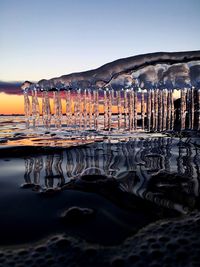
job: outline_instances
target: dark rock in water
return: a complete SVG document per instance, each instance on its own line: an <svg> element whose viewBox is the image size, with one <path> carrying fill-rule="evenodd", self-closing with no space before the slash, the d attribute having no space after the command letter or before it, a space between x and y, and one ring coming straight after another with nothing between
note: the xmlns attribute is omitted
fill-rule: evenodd
<svg viewBox="0 0 200 267"><path fill-rule="evenodd" d="M199 201L198 197L193 196L190 191L190 188L192 188L192 182L190 177L185 176L174 173L175 174L171 173L164 172L154 176L153 175L148 184L148 190L154 194L159 194L163 197L161 198L167 199L173 202L174 203L180 203L186 207L191 211L196 208L196 205L198 205Z"/></svg>
<svg viewBox="0 0 200 267"><path fill-rule="evenodd" d="M156 222L147 226L140 230L137 234L126 239L123 243L117 246L101 246L89 243L81 239L72 237L68 235L57 235L50 238L45 241L41 241L38 248L38 244L26 244L24 247L9 249L10 248L0 249L0 266L89 266L95 266L99 267L106 266L133 266L137 267L146 266L200 266L199 252L200 250L200 239L198 238L200 231L199 223L200 219L199 213L192 213L180 218Z"/></svg>
<svg viewBox="0 0 200 267"><path fill-rule="evenodd" d="M114 193L117 189L118 192L118 184L116 179L107 177L103 175L85 175L73 180L69 183L62 186L62 190L70 189L81 190L89 192L94 192L105 195L111 194L108 192L112 192L114 195Z"/></svg>
<svg viewBox="0 0 200 267"><path fill-rule="evenodd" d="M70 207L70 208L66 210L66 211L62 213L61 217L63 221L63 222L68 223L80 223L93 217L95 212L94 211L93 209L86 208L74 207Z"/></svg>
<svg viewBox="0 0 200 267"><path fill-rule="evenodd" d="M8 141L8 140L4 138L0 138L0 143L7 143Z"/></svg>
<svg viewBox="0 0 200 267"><path fill-rule="evenodd" d="M109 178L103 175L84 175L80 177L81 180L87 182L93 182L104 181L108 179Z"/></svg>
<svg viewBox="0 0 200 267"><path fill-rule="evenodd" d="M61 192L61 189L59 188L50 188L46 190L41 192L40 194L43 196L48 197L52 197L56 195L60 192Z"/></svg>
<svg viewBox="0 0 200 267"><path fill-rule="evenodd" d="M31 189L35 187L35 184L33 183L25 183L21 185L21 188L26 189L32 188Z"/></svg>
<svg viewBox="0 0 200 267"><path fill-rule="evenodd" d="M61 238L56 242L56 246L61 249L67 249L65 248L69 247L70 243L69 240L68 240L65 238Z"/></svg>

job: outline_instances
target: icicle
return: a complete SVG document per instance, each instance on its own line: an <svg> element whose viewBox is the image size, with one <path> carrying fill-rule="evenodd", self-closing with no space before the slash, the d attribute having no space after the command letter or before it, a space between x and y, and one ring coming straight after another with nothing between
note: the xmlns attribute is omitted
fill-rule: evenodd
<svg viewBox="0 0 200 267"><path fill-rule="evenodd" d="M71 92L72 91L68 90L65 92L66 100L66 119L67 127L70 127L72 123L72 113L71 98Z"/></svg>
<svg viewBox="0 0 200 267"><path fill-rule="evenodd" d="M162 130L164 131L166 130L167 118L167 91L165 88L163 91L163 125Z"/></svg>
<svg viewBox="0 0 200 267"><path fill-rule="evenodd" d="M116 92L117 96L117 103L118 117L118 130L122 129L121 128L121 122L122 115L122 111L121 107L122 109L121 104L121 91L119 90Z"/></svg>
<svg viewBox="0 0 200 267"><path fill-rule="evenodd" d="M154 129L156 132L158 129L158 95L159 89L156 89L154 95L154 107L155 105L154 110L154 118L155 122Z"/></svg>
<svg viewBox="0 0 200 267"><path fill-rule="evenodd" d="M97 88L94 92L94 122L95 130L99 130L98 129L99 124L98 126L99 115L99 95L98 95L99 93Z"/></svg>
<svg viewBox="0 0 200 267"><path fill-rule="evenodd" d="M92 90L88 89L88 93L89 103L89 128L92 129L93 119L93 107L92 100L93 102L92 98L91 91Z"/></svg>
<svg viewBox="0 0 200 267"><path fill-rule="evenodd" d="M134 93L134 129L137 130L137 90L136 92L137 88Z"/></svg>
<svg viewBox="0 0 200 267"><path fill-rule="evenodd" d="M200 89L197 89L197 129L200 130Z"/></svg>
<svg viewBox="0 0 200 267"><path fill-rule="evenodd" d="M162 100L163 96L163 90L159 90L158 95L158 108L157 106L158 113L158 127L159 131L162 131L163 115L163 98Z"/></svg>
<svg viewBox="0 0 200 267"><path fill-rule="evenodd" d="M108 129L110 132L112 125L112 104L113 90L111 89L109 90L108 91Z"/></svg>
<svg viewBox="0 0 200 267"><path fill-rule="evenodd" d="M82 126L82 114L81 99L81 89L78 89L77 92L77 124L78 130L81 130Z"/></svg>
<svg viewBox="0 0 200 267"><path fill-rule="evenodd" d="M151 123L151 129L154 130L155 130L155 92L153 89L151 92L151 121L152 125Z"/></svg>
<svg viewBox="0 0 200 267"><path fill-rule="evenodd" d="M128 117L127 113L128 115L128 104L127 93L127 89L124 89L124 129L127 129L128 127L128 121L127 118L128 120L127 116Z"/></svg>
<svg viewBox="0 0 200 267"><path fill-rule="evenodd" d="M79 130L81 120L80 115L81 117L80 110L80 91L78 88L75 92L74 99L74 119L73 123L76 129Z"/></svg>
<svg viewBox="0 0 200 267"><path fill-rule="evenodd" d="M104 129L106 130L108 126L108 111L107 96L107 90L108 89L104 90Z"/></svg>
<svg viewBox="0 0 200 267"><path fill-rule="evenodd" d="M28 90L24 90L24 110L25 114L26 128L29 128L30 126L30 103L28 94Z"/></svg>
<svg viewBox="0 0 200 267"><path fill-rule="evenodd" d="M51 110L50 106L49 97L48 91L44 91L42 95L42 115L44 127L49 128L51 123Z"/></svg>
<svg viewBox="0 0 200 267"><path fill-rule="evenodd" d="M181 130L184 130L185 128L185 123L186 107L186 94L185 89L182 89L181 92L181 107L180 114L181 126Z"/></svg>
<svg viewBox="0 0 200 267"><path fill-rule="evenodd" d="M144 92L142 89L141 94L141 116L142 126L142 130L144 130L144 120L145 114L144 99Z"/></svg>
<svg viewBox="0 0 200 267"><path fill-rule="evenodd" d="M175 117L174 110L174 102L173 89L171 92L171 130L174 130L174 115Z"/></svg>
<svg viewBox="0 0 200 267"><path fill-rule="evenodd" d="M190 91L191 107L190 106L191 112L191 117L190 122L191 120L191 125L190 129L193 129L194 127L194 88L192 87Z"/></svg>
<svg viewBox="0 0 200 267"><path fill-rule="evenodd" d="M38 126L39 122L40 114L39 109L39 105L37 96L37 92L35 88L32 91L32 116L33 126L34 128Z"/></svg>
<svg viewBox="0 0 200 267"><path fill-rule="evenodd" d="M147 88L147 131L150 131L151 129L151 112L152 114L151 107L151 90L148 90Z"/></svg>
<svg viewBox="0 0 200 267"><path fill-rule="evenodd" d="M60 128L61 127L62 115L62 107L60 95L60 91L55 91L54 94L54 116L55 126L56 128Z"/></svg>
<svg viewBox="0 0 200 267"><path fill-rule="evenodd" d="M35 92L36 91L32 90L32 118L33 128L37 127L36 126L36 109L35 96Z"/></svg>
<svg viewBox="0 0 200 267"><path fill-rule="evenodd" d="M167 121L166 126L167 130L170 130L171 128L171 114L172 116L171 111L171 96L172 92L173 91L169 90L167 96Z"/></svg>
<svg viewBox="0 0 200 267"><path fill-rule="evenodd" d="M84 124L84 130L87 129L87 115L88 117L87 109L87 91L85 88L84 92L83 101L83 113L84 121L83 126Z"/></svg>
<svg viewBox="0 0 200 267"><path fill-rule="evenodd" d="M131 131L133 128L134 123L133 122L133 116L134 100L133 89L131 88L129 92L129 130Z"/></svg>

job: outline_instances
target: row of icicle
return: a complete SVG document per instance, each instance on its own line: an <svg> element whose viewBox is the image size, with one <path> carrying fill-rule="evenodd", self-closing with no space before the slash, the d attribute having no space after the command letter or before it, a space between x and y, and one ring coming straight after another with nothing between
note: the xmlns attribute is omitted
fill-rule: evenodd
<svg viewBox="0 0 200 267"><path fill-rule="evenodd" d="M157 89L137 91L133 89L125 89L120 91L108 90L102 90L78 89L73 91L67 90L63 92L57 91L53 92L53 104L54 112L51 107L50 101L52 94L47 91L40 92L40 96L38 96L38 90L32 90L30 96L30 91L24 91L24 97L26 124L28 128L32 125L33 127L42 126L46 128L54 127L59 128L64 126L70 130L76 129L77 130L116 130L135 131L139 130L148 131L157 131L161 132L167 130L172 130L179 125L179 130L190 129L200 129L200 90L193 88L179 90L180 94L180 99L179 106L175 105L174 90L161 90ZM38 97L42 97L42 108L39 104ZM63 114L63 99L65 103L65 114Z"/></svg>

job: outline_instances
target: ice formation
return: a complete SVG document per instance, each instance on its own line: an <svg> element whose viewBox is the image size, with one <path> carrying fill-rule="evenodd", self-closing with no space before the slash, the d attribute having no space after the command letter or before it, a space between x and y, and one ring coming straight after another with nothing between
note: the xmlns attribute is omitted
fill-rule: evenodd
<svg viewBox="0 0 200 267"><path fill-rule="evenodd" d="M164 52L141 55L117 60L94 70L66 75L48 80L40 80L38 83L24 82L22 86L24 93L25 113L27 128L32 124L34 128L40 124L48 128L52 126L59 128L63 126L70 130L102 130L135 131L139 130L146 131L157 131L195 129L200 129L200 51L194 51L191 52L164 53ZM42 97L42 103L41 108L37 97ZM49 104L53 98L53 105ZM54 110L50 110L53 106Z"/></svg>

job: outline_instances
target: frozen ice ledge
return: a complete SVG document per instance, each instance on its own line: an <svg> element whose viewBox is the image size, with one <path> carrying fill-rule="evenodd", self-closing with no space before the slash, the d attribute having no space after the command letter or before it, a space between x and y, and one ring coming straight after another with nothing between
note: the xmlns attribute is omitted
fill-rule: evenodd
<svg viewBox="0 0 200 267"><path fill-rule="evenodd" d="M184 85L200 86L200 51L193 51L189 52L171 52L173 53L163 52L153 53L141 55L120 59L104 65L98 68L93 70L65 75L47 80L44 79L33 85L42 89L54 90L53 89L62 87L67 88L99 88L105 87L111 85L117 88L134 85L134 79L138 79L139 86L143 88L148 87L155 86L161 83L167 87L172 87L172 85L176 87L181 87ZM22 89L29 88L32 83L26 82L22 85Z"/></svg>
<svg viewBox="0 0 200 267"><path fill-rule="evenodd" d="M107 130L113 129L134 131L138 130L157 131L174 130L175 126L181 130L188 129L200 129L200 51L191 51L189 52L162 52L140 55L117 60L93 70L65 75L47 80L43 79L36 83L32 83L27 81L22 84L25 100L25 112L28 128L31 122L34 127L38 125L40 117L42 118L42 124L46 127L50 127L53 119L53 124L57 127L62 127L63 113L65 113L65 122L68 128L84 129ZM38 96L42 96L42 107L39 107ZM50 105L50 97L53 97L54 105ZM65 100L64 108L61 99Z"/></svg>

